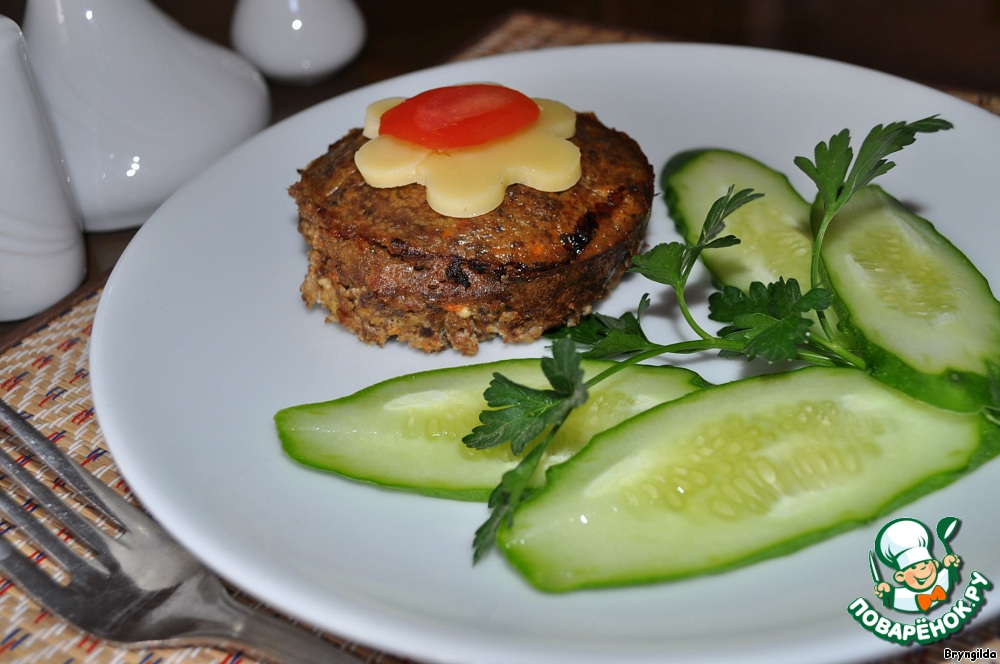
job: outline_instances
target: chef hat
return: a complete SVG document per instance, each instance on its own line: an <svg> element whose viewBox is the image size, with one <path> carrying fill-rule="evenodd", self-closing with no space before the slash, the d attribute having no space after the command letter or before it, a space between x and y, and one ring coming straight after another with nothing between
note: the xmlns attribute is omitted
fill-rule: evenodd
<svg viewBox="0 0 1000 664"><path fill-rule="evenodd" d="M902 518L886 524L879 533L876 539L876 544L882 561L898 570L902 570L915 563L933 560L930 550L931 542L931 537L929 529L917 520Z"/></svg>

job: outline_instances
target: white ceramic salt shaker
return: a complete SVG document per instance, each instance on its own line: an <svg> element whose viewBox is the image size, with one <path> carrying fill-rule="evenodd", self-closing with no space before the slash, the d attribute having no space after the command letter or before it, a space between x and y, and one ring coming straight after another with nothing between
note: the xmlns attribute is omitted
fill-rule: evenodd
<svg viewBox="0 0 1000 664"><path fill-rule="evenodd" d="M58 301L80 284L85 275L86 261L79 215L45 108L37 92L21 30L11 19L0 15L0 147L0 246L0 321L15 321L35 315Z"/></svg>
<svg viewBox="0 0 1000 664"><path fill-rule="evenodd" d="M235 48L252 62L268 77L281 82L295 84L311 84L334 73L352 60L363 47L367 34L364 17L353 0L239 0L231 23L231 40Z"/></svg>
<svg viewBox="0 0 1000 664"><path fill-rule="evenodd" d="M87 231L106 231L138 226L176 189L270 122L270 101L266 84L258 71L239 54L189 32L147 0L28 0L23 28L34 71L60 141Z"/></svg>

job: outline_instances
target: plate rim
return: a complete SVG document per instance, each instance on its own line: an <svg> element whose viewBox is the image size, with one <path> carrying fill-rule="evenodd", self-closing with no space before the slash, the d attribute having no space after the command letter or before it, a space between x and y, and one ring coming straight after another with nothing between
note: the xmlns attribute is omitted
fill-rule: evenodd
<svg viewBox="0 0 1000 664"><path fill-rule="evenodd" d="M445 63L360 87L299 112L266 129L222 159L220 163L266 142L267 138L286 127L302 122L302 118L336 104L346 96L359 96L373 89L379 89L402 79L408 83L433 73L453 71L485 62L526 59L558 55L562 57L584 51L704 51L740 53L755 52L784 60L791 59L841 68L849 68L894 79L907 85L918 86L935 94L948 95L924 84L857 65L830 60L822 57L747 46L660 42L634 42L636 43L604 44L556 47L539 51L523 51L499 54L479 59ZM108 402L104 385L104 358L96 357L98 348L103 346L108 314L112 307L104 302L111 302L120 280L124 279L125 268L116 267L107 282L95 319L91 348L92 377L95 405ZM112 427L116 433L106 438L113 457L117 459L116 447L122 449L124 434L120 434ZM119 266L127 263L131 246L141 242L147 227L154 227L148 224L140 230L119 262ZM190 185L185 185L169 199L167 203L183 198ZM217 164L195 180L210 176L221 165ZM149 220L154 222L168 206L164 204ZM142 499L144 487L138 486L135 493ZM122 467L123 474L128 481L129 472ZM448 657L461 653L439 653ZM427 653L419 653L417 657L426 657ZM956 100L967 104L970 109L979 107ZM660 165L654 164L654 169L659 170ZM190 543L185 541L185 546L191 548Z"/></svg>

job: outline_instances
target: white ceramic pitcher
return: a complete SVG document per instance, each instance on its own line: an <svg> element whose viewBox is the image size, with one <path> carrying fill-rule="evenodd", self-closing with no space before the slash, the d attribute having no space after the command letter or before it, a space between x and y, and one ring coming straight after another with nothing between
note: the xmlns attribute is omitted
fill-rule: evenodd
<svg viewBox="0 0 1000 664"><path fill-rule="evenodd" d="M85 231L104 231L138 226L177 188L269 122L270 105L267 87L260 73L239 54L189 32L147 0L27 0L23 31L36 76L51 115L83 214Z"/></svg>
<svg viewBox="0 0 1000 664"><path fill-rule="evenodd" d="M86 262L79 215L46 110L37 92L21 30L11 19L0 15L0 168L0 321L15 321L35 315L58 301L80 284L85 275Z"/></svg>

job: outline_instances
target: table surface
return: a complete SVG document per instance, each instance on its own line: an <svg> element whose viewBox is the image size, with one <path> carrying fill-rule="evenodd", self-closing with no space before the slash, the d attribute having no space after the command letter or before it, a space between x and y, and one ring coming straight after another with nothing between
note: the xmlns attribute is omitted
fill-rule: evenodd
<svg viewBox="0 0 1000 664"><path fill-rule="evenodd" d="M56 426L71 454L108 482L127 495L127 490L105 449L90 398L87 376L86 342L104 279L134 232L128 231L89 235L90 269L86 283L67 299L33 320L0 325L0 393L15 405L30 411L37 422ZM127 651L86 637L38 607L0 577L0 662L12 655L17 661L139 662L144 661L223 662L249 661L235 654L203 649L186 649L167 651ZM670 37L666 35L599 25L595 23L526 12L513 12L502 17L449 53L447 59L464 59L512 50L522 50L567 44L647 40ZM313 88L274 87L275 119L280 119L338 93L398 72L381 70L376 75L357 62L340 76ZM946 645L965 650L986 646L1000 651L1000 625L992 624L953 637ZM952 90L951 92L1000 114L1000 97L985 91ZM917 651L908 651L893 664L942 661L942 644ZM404 660L354 644L344 644L362 657L390 663Z"/></svg>

